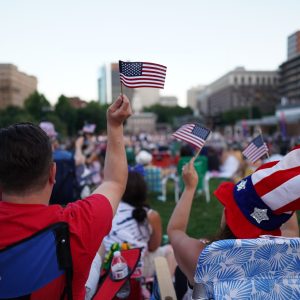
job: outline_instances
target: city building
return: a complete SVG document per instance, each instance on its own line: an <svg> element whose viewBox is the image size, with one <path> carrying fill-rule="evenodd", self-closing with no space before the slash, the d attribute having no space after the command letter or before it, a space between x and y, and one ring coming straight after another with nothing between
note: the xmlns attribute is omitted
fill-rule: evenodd
<svg viewBox="0 0 300 300"><path fill-rule="evenodd" d="M98 86L98 100L100 104L110 103L119 96L121 92L121 88L119 70L119 63L112 63L108 66L102 66L99 71L99 75L97 84ZM159 102L159 89L151 88L138 88L136 89L128 88L123 85L122 88L123 93L132 101L133 110L137 112L142 111L143 107L147 107Z"/></svg>
<svg viewBox="0 0 300 300"><path fill-rule="evenodd" d="M287 50L287 52L288 60L292 59L300 54L300 30L292 34L288 37Z"/></svg>
<svg viewBox="0 0 300 300"><path fill-rule="evenodd" d="M110 79L111 87L111 99L112 101L116 99L120 94L121 92L121 88L119 70L119 64L117 63L111 63L110 68L110 72L111 78ZM123 94L124 94L132 101L135 89L129 88L128 88L123 85L122 88Z"/></svg>
<svg viewBox="0 0 300 300"><path fill-rule="evenodd" d="M288 37L288 42L287 61L281 64L279 68L279 80L280 84L279 86L280 96L285 99L290 104L295 104L300 103L300 31L297 32Z"/></svg>
<svg viewBox="0 0 300 300"><path fill-rule="evenodd" d="M174 96L161 96L159 99L159 104L160 104L164 106L177 106L178 104L178 98Z"/></svg>
<svg viewBox="0 0 300 300"><path fill-rule="evenodd" d="M134 113L131 117L127 119L125 128L126 132L128 132L132 134L137 134L143 132L147 133L151 133L155 132L156 128L156 122L157 116L153 113Z"/></svg>
<svg viewBox="0 0 300 300"><path fill-rule="evenodd" d="M201 95L201 94L205 88L205 86L203 85L198 85L198 86L190 88L187 92L187 106L191 107L194 112L197 112L197 104L198 100Z"/></svg>
<svg viewBox="0 0 300 300"><path fill-rule="evenodd" d="M286 104L284 105L277 105L275 113L271 116L266 116L259 119L241 120L236 122L235 127L240 129L241 133L243 131L243 127L247 127L249 131L249 135L255 131L255 128L259 128L263 133L268 134L274 133L275 130L288 137L299 136L300 134L300 105L292 104ZM283 126L285 131L283 133Z"/></svg>
<svg viewBox="0 0 300 300"><path fill-rule="evenodd" d="M249 117L252 118L252 111L253 107L257 107L262 114L274 114L275 108L279 101L278 88L278 75L277 71L249 71L242 67L237 67L237 68L229 72L204 88L198 95L198 108L203 115L207 117L214 117L226 112L243 108L249 108Z"/></svg>
<svg viewBox="0 0 300 300"><path fill-rule="evenodd" d="M138 89L134 89L134 92L132 106L134 111L136 112L140 112L142 111L144 107L148 107L153 105L159 103L160 96L159 93L159 89L155 88L136 88Z"/></svg>
<svg viewBox="0 0 300 300"><path fill-rule="evenodd" d="M67 97L68 100L71 106L76 109L83 108L85 108L86 107L88 103L87 102L83 100L78 97Z"/></svg>
<svg viewBox="0 0 300 300"><path fill-rule="evenodd" d="M37 78L34 76L28 75L18 70L16 66L12 64L0 64L0 109L3 109L10 105L15 106L23 107L25 101L31 94L37 90Z"/></svg>
<svg viewBox="0 0 300 300"><path fill-rule="evenodd" d="M98 83L98 100L100 104L104 104L108 103L107 88L107 83L106 70L106 66L104 65L100 68L99 72Z"/></svg>

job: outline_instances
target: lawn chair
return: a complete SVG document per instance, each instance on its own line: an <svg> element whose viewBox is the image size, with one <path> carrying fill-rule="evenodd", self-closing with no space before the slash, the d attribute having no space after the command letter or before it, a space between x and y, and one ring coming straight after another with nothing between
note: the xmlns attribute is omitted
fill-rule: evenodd
<svg viewBox="0 0 300 300"><path fill-rule="evenodd" d="M156 299L161 298L159 299L177 300L177 299L171 275L166 258L164 257L156 257L154 261L155 265L156 274L159 288L159 291L156 292L160 295L155 296L153 294L152 299Z"/></svg>
<svg viewBox="0 0 300 300"><path fill-rule="evenodd" d="M201 156L197 157L194 163L195 169L197 172L198 176L198 180L197 191L198 193L203 191L204 187L204 178L206 173L208 169L208 161L206 156ZM182 178L182 167L189 162L192 158L193 157L181 157L179 161L177 167L177 171L179 178L179 188L182 192L184 185Z"/></svg>
<svg viewBox="0 0 300 300"><path fill-rule="evenodd" d="M295 300L300 299L300 238L290 238L263 236L262 238L254 239L247 239L225 240L217 241L206 247L199 257L195 275L195 284L193 294L193 299L248 299L263 300L270 299L275 300L284 299Z"/></svg>
<svg viewBox="0 0 300 300"><path fill-rule="evenodd" d="M92 300L109 300L114 299L114 297L121 288L129 277L131 288L131 292L127 300L138 300L142 299L142 294L140 282L133 278L135 274L134 274L137 266L140 259L141 253L142 248L133 248L128 250L121 250L121 254L125 259L128 265L129 269L129 273L126 278L119 281L114 281L111 277L109 272L102 275L102 279L98 290Z"/></svg>
<svg viewBox="0 0 300 300"><path fill-rule="evenodd" d="M206 201L207 203L210 202L211 198L210 195L211 195L210 184L211 180L216 180L220 183L226 181L232 181L232 179L227 177L220 176L211 172L206 172L206 173L203 180L203 185L205 196Z"/></svg>
<svg viewBox="0 0 300 300"><path fill-rule="evenodd" d="M0 299L29 299L34 296L38 299L51 299L50 293L59 291L62 299L72 300L72 261L70 247L68 224L60 221L40 231L28 238L24 239L5 248L0 251ZM54 285L59 282L64 284ZM44 287L48 289L43 291Z"/></svg>

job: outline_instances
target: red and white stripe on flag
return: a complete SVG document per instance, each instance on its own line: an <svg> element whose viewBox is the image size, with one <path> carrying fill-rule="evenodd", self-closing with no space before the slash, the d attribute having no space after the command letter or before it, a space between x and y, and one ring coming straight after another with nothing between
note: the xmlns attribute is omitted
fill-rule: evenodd
<svg viewBox="0 0 300 300"><path fill-rule="evenodd" d="M119 61L120 77L120 81L126 86L130 88L143 88L147 87L154 88L159 88L163 89L164 87L165 80L167 67L159 64L147 62L127 62Z"/></svg>
<svg viewBox="0 0 300 300"><path fill-rule="evenodd" d="M186 124L181 127L174 133L172 135L176 138L180 140L184 141L200 149L203 147L208 136L209 136L210 130L197 124Z"/></svg>
<svg viewBox="0 0 300 300"><path fill-rule="evenodd" d="M254 163L264 155L267 153L268 153L268 148L261 135L259 135L251 141L251 142L242 153L243 153L243 155L253 163Z"/></svg>
<svg viewBox="0 0 300 300"><path fill-rule="evenodd" d="M252 174L251 179L257 193L265 203L268 206L276 213L280 213L288 211L298 210L300 199L300 148L296 148L290 152L280 161L272 167L259 170Z"/></svg>

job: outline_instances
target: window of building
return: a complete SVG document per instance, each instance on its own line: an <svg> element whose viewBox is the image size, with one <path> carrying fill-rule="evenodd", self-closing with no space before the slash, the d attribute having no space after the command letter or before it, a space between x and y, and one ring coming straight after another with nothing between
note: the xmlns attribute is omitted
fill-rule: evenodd
<svg viewBox="0 0 300 300"><path fill-rule="evenodd" d="M244 82L244 77L241 77L241 83L243 86Z"/></svg>
<svg viewBox="0 0 300 300"><path fill-rule="evenodd" d="M264 84L265 86L265 78L263 76L261 80L263 86Z"/></svg>
<svg viewBox="0 0 300 300"><path fill-rule="evenodd" d="M249 77L248 80L249 85L253 84L252 83L252 79L253 78Z"/></svg>

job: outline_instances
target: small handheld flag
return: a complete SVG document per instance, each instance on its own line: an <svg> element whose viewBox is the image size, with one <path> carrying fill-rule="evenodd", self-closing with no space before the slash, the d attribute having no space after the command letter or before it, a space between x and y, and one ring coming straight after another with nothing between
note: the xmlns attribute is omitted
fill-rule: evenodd
<svg viewBox="0 0 300 300"><path fill-rule="evenodd" d="M164 87L165 80L167 67L159 64L146 62L127 62L119 61L119 65L120 77L121 84L123 84L127 87L132 88L143 88L147 87L154 88L159 88L163 89Z"/></svg>
<svg viewBox="0 0 300 300"><path fill-rule="evenodd" d="M181 127L174 133L172 135L176 138L180 140L182 140L196 147L200 150L204 145L206 140L210 133L210 130L197 124L186 124Z"/></svg>
<svg viewBox="0 0 300 300"><path fill-rule="evenodd" d="M268 148L261 135L259 135L251 141L251 142L245 149L242 153L247 159L253 163L254 163L264 155L268 153Z"/></svg>
<svg viewBox="0 0 300 300"><path fill-rule="evenodd" d="M96 124L85 124L82 130L83 132L88 133L94 133L94 132L96 128Z"/></svg>

